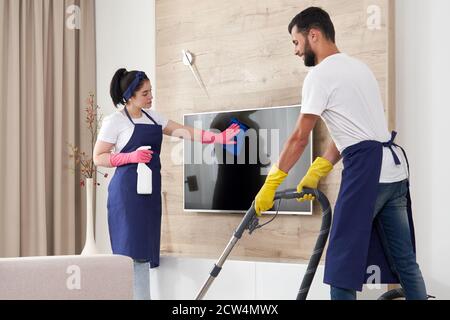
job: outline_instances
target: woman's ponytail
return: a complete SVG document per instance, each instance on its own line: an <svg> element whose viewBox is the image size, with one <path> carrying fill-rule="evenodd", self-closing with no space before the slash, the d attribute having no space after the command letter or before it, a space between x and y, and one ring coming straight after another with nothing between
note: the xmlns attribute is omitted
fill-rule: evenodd
<svg viewBox="0 0 450 320"><path fill-rule="evenodd" d="M123 97L123 91L121 87L121 81L127 72L127 70L123 68L118 70L117 70L112 79L110 87L110 94L115 107L117 107L119 104L124 105L127 103Z"/></svg>

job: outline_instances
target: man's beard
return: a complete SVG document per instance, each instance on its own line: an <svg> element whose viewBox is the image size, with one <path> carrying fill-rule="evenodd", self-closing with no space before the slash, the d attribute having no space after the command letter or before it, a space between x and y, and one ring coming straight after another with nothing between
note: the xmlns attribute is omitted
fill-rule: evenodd
<svg viewBox="0 0 450 320"><path fill-rule="evenodd" d="M312 50L310 46L309 41L307 38L306 40L304 52L304 63L306 67L314 67L316 64L316 55Z"/></svg>

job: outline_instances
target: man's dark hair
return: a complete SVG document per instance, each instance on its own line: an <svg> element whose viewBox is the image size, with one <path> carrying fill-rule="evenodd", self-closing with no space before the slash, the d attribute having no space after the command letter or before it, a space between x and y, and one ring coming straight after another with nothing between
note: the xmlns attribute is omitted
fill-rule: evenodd
<svg viewBox="0 0 450 320"><path fill-rule="evenodd" d="M324 10L318 7L309 7L294 17L288 27L288 30L291 35L293 29L296 25L299 32L303 33L307 33L310 29L315 28L321 30L325 37L335 43L335 29L330 17L328 13Z"/></svg>

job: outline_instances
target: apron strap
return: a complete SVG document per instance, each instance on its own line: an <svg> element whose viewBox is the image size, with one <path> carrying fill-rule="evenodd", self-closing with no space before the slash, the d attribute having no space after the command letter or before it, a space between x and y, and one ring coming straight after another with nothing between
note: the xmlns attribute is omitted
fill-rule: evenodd
<svg viewBox="0 0 450 320"><path fill-rule="evenodd" d="M130 116L128 111L126 107L126 105L124 109L126 114L128 118L131 122L134 126L135 124Z"/></svg>
<svg viewBox="0 0 450 320"><path fill-rule="evenodd" d="M398 157L394 151L392 147L393 146L397 146L394 142L395 138L397 134L397 132L393 131L392 132L390 141L383 143L382 143L384 148L385 147L389 148L393 156L395 164L398 165L402 164L401 163Z"/></svg>
<svg viewBox="0 0 450 320"><path fill-rule="evenodd" d="M405 158L407 164L408 174L408 178L409 180L410 172L410 167L408 158L405 151L403 147L400 146L395 144L395 146L399 147L402 151Z"/></svg>
<svg viewBox="0 0 450 320"><path fill-rule="evenodd" d="M131 122L134 126L135 124L134 122L129 114L129 113L126 107L124 109L126 114L128 118ZM156 125L157 125L157 122L148 114L144 111L142 110L143 113Z"/></svg>
<svg viewBox="0 0 450 320"><path fill-rule="evenodd" d="M141 111L156 125L158 125L156 121L147 113L143 110Z"/></svg>

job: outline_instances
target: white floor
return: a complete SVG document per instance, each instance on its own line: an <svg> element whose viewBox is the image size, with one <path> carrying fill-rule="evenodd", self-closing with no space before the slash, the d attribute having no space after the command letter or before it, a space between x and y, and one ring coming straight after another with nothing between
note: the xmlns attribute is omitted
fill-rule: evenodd
<svg viewBox="0 0 450 320"><path fill-rule="evenodd" d="M303 264L252 262L227 260L221 272L211 286L205 299L219 300L295 300L304 273L307 265ZM216 260L185 258L161 257L161 267L151 270L151 283L152 299L161 300L193 300L208 277ZM329 286L323 284L323 266L319 266L307 299L318 300L329 300ZM358 299L374 300L387 290L384 284L381 289L373 290L366 288L358 295Z"/></svg>

